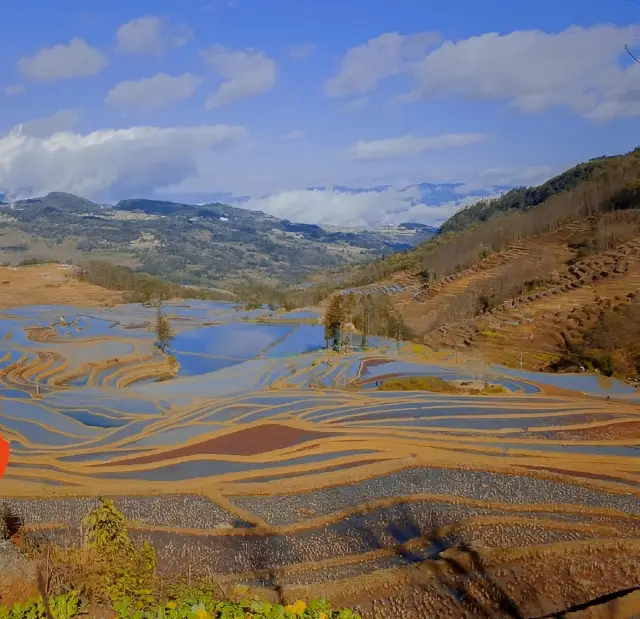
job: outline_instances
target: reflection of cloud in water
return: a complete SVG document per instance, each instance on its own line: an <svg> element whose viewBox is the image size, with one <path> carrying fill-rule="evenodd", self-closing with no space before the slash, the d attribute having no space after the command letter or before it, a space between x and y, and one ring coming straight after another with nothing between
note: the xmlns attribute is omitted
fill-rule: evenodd
<svg viewBox="0 0 640 619"><path fill-rule="evenodd" d="M292 326L243 324L231 324L219 326L199 328L183 332L177 335L172 343L172 348L178 351L241 358L250 358L256 356L267 347L285 335L291 330Z"/></svg>

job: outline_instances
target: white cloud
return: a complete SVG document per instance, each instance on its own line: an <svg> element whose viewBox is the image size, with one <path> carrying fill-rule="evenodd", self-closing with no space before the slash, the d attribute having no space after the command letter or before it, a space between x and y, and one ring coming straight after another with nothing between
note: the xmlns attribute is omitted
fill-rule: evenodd
<svg viewBox="0 0 640 619"><path fill-rule="evenodd" d="M374 190L354 192L342 191L334 189L296 190L285 191L261 198L252 198L241 207L266 212L280 218L322 225L335 225L349 227L355 227L397 223L413 220L432 225L439 225L461 208L480 199L473 196L436 206L428 205L421 200L419 189L415 187L403 188L389 187L382 190Z"/></svg>
<svg viewBox="0 0 640 619"><path fill-rule="evenodd" d="M95 199L102 200L153 194L154 190L182 182L186 179L198 175L198 159L216 149L226 148L247 138L246 129L238 126L216 125L172 128L139 127L100 130L84 135L70 132L58 133L46 138L35 137L25 134L19 127L0 139L0 187L12 198L40 195L52 191L64 191Z"/></svg>
<svg viewBox="0 0 640 619"><path fill-rule="evenodd" d="M433 32L427 32L405 35L394 32L383 34L347 51L341 61L339 73L325 82L325 93L331 97L340 97L352 94L364 93L372 89L383 79L409 71L412 62L423 57L426 49L434 44L440 39L440 34Z"/></svg>
<svg viewBox="0 0 640 619"><path fill-rule="evenodd" d="M88 77L98 73L109 64L107 57L100 51L91 47L82 39L74 38L67 46L59 45L49 48L43 48L36 54L30 57L26 56L20 59L17 65L20 72L26 77L36 81L51 82L79 77Z"/></svg>
<svg viewBox="0 0 640 619"><path fill-rule="evenodd" d="M308 57L315 53L316 47L313 43L302 43L300 44L294 44L287 47L286 52L289 56L293 58L300 59Z"/></svg>
<svg viewBox="0 0 640 619"><path fill-rule="evenodd" d="M283 139L290 140L298 140L302 138L306 135L305 131L301 130L294 130L290 132L283 135Z"/></svg>
<svg viewBox="0 0 640 619"><path fill-rule="evenodd" d="M212 108L231 103L270 91L275 87L277 72L275 61L263 53L252 49L240 50L232 50L219 45L215 45L203 53L206 60L218 73L223 80L217 90L207 99L206 108Z"/></svg>
<svg viewBox="0 0 640 619"><path fill-rule="evenodd" d="M14 96L22 94L26 92L26 87L22 84L11 84L13 85L8 85L4 87L3 91L4 91L5 96Z"/></svg>
<svg viewBox="0 0 640 619"><path fill-rule="evenodd" d="M455 95L473 99L498 100L505 101L523 113L539 112L560 105L589 118L604 120L615 117L640 115L640 65L628 63L626 69L620 62L624 52L624 44L637 40L640 35L640 25L618 28L613 25L601 25L588 28L573 26L562 32L549 34L538 30L517 31L504 35L489 33L455 42L447 41L416 64L412 70L415 84L413 90L400 98L408 101Z"/></svg>
<svg viewBox="0 0 640 619"><path fill-rule="evenodd" d="M369 101L369 97L363 96L355 99L349 102L346 107L348 111L354 112L358 111L362 109L368 105Z"/></svg>
<svg viewBox="0 0 640 619"><path fill-rule="evenodd" d="M416 137L409 134L398 138L368 141L359 141L349 148L349 153L352 158L362 160L376 160L417 155L428 150L456 147L464 147L486 139L484 134L444 134L439 136L425 137Z"/></svg>
<svg viewBox="0 0 640 619"><path fill-rule="evenodd" d="M76 109L62 109L47 117L30 120L25 122L20 125L22 135L37 138L45 138L59 132L67 132L73 130L79 119L79 111Z"/></svg>
<svg viewBox="0 0 640 619"><path fill-rule="evenodd" d="M184 26L175 26L168 23L164 18L157 16L145 16L130 21L119 27L116 33L116 50L121 53L140 54L160 54L170 47L182 47L192 38L192 32Z"/></svg>
<svg viewBox="0 0 640 619"><path fill-rule="evenodd" d="M201 80L188 73L178 76L171 76L165 73L158 73L154 77L120 82L109 91L105 101L107 104L122 108L148 110L161 107L182 100L190 98L194 93Z"/></svg>

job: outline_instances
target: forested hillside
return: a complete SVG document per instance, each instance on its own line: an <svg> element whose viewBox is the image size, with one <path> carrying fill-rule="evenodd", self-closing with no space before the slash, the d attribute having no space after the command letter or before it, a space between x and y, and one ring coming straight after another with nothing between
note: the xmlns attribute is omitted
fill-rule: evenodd
<svg viewBox="0 0 640 619"><path fill-rule="evenodd" d="M578 165L570 169L538 186L514 188L500 197L494 199L482 200L457 212L441 226L440 232L444 234L451 232L459 232L476 224L484 222L492 218L502 216L512 211L525 211L535 207L556 194L567 191L585 181L589 180L595 172L609 165L615 164L619 157L600 157Z"/></svg>
<svg viewBox="0 0 640 619"><path fill-rule="evenodd" d="M352 293L386 295L417 340L436 348L476 348L487 360L539 369L559 369L567 367L597 368L604 373L640 378L640 342L634 333L640 292L640 148L623 156L602 160L589 168L588 176L576 183L578 167L567 173L564 190L553 192L540 204L524 209L513 209L504 216L494 216L463 231L444 233L413 251L392 255L369 266L343 275L340 286ZM551 185L559 187L557 178Z"/></svg>

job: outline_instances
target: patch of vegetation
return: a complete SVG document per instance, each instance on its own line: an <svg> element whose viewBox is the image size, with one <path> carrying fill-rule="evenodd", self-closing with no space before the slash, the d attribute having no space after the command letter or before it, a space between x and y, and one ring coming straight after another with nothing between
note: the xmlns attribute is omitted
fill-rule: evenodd
<svg viewBox="0 0 640 619"><path fill-rule="evenodd" d="M89 605L119 619L357 619L360 617L348 609L334 610L326 600L298 601L287 605L256 599L245 586L237 586L230 592L228 600L221 600L213 594L211 585L185 584L178 580L168 584L156 575L156 553L149 543L136 544L129 535L126 519L110 500L101 499L97 507L85 517L86 543L80 547L63 548L50 542L34 543L28 547L32 558L43 567L42 597L9 607L0 606L0 619L68 619L86 613Z"/></svg>
<svg viewBox="0 0 640 619"><path fill-rule="evenodd" d="M377 390L386 391L426 391L438 393L461 393L463 390L456 385L439 377L429 376L408 376L404 377L396 377L383 380Z"/></svg>
<svg viewBox="0 0 640 619"><path fill-rule="evenodd" d="M328 301L323 319L327 348L331 347L336 351L344 351L349 345L350 339L347 325L351 325L362 334L362 348L367 349L367 337L371 335L393 338L399 341L412 339L413 334L393 306L388 296L381 294L354 295L334 294Z"/></svg>
<svg viewBox="0 0 640 619"><path fill-rule="evenodd" d="M607 164L612 157L603 157L597 160L582 163L568 170L538 186L528 187L521 186L513 189L495 199L482 200L459 211L446 221L441 228L441 233L460 232L472 226L495 217L499 217L513 211L525 211L535 207L554 195L565 192L590 179L595 171Z"/></svg>
<svg viewBox="0 0 640 619"><path fill-rule="evenodd" d="M149 303L153 301L176 298L191 299L222 300L230 300L232 293L226 293L199 288L182 286L144 273L137 272L127 267L115 265L101 261L93 261L81 267L78 273L78 279L111 290L123 291L125 302L136 303Z"/></svg>
<svg viewBox="0 0 640 619"><path fill-rule="evenodd" d="M18 263L18 266L31 266L47 264L54 263L60 263L56 260L48 260L36 258L31 258L29 259L25 259Z"/></svg>
<svg viewBox="0 0 640 619"><path fill-rule="evenodd" d="M562 359L553 365L552 369L575 369L580 366L592 371L597 371L607 376L616 376L620 378L640 378L640 303L635 302L612 309L603 310L595 324L579 343L568 344L568 349Z"/></svg>
<svg viewBox="0 0 640 619"><path fill-rule="evenodd" d="M22 518L6 503L2 503L0 506L0 540L9 540L22 532L23 525Z"/></svg>
<svg viewBox="0 0 640 619"><path fill-rule="evenodd" d="M70 619L78 614L80 609L80 602L78 594L75 590L68 593L51 597L47 599L48 606L45 606L45 602L43 598L30 599L23 603L16 603L12 607L0 606L0 619Z"/></svg>

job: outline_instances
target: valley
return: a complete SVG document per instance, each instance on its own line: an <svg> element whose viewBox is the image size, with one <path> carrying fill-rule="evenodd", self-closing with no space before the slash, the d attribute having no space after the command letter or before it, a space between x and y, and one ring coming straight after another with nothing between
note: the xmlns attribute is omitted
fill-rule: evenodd
<svg viewBox="0 0 640 619"><path fill-rule="evenodd" d="M32 290L22 303L3 308L0 323L0 428L10 444L10 463L1 485L2 500L23 521L23 535L62 544L81 539L81 520L101 496L112 498L130 523L132 539L150 539L157 553L159 574L165 577L214 578L222 587L247 586L257 598L277 595L286 601L328 596L335 605L357 607L365 618L400 603L407 617L424 617L425 605L452 616L467 616L471 604L498 604L497 597L482 598L490 583L529 614L564 608L632 587L639 575L631 558L638 554L640 399L634 386L593 375L558 375L513 370L485 362L475 349L458 352L371 336L366 350L326 351L322 316L317 310L247 310L230 302L191 300L166 302L163 308L174 332L167 355L155 347L155 309L139 304L117 304L117 295L66 276L60 265L2 269L15 275L8 285L19 300L24 286ZM417 376L436 377L448 384L492 386L486 393L458 392L384 391L385 380ZM471 569L467 603L442 593L440 583L460 578L443 566L454 558ZM542 585L540 569L550 561L561 570L570 561L570 570L557 582ZM523 567L516 590L509 583L510 565L516 556ZM587 555L608 566L605 575L588 586L594 567ZM38 297L58 276L55 306ZM524 594L525 582L540 592L534 600ZM481 579L472 562L490 566ZM79 287L94 302L82 303L76 295Z"/></svg>
<svg viewBox="0 0 640 619"><path fill-rule="evenodd" d="M312 277L305 286L236 289L236 297L165 282L141 272L96 263L85 268L55 263L0 267L0 427L10 449L10 463L0 485L1 502L21 523L20 537L36 548L70 548L84 540L83 517L106 498L123 517L134 544L150 543L157 558L156 579L214 583L230 598L239 586L253 598L293 605L295 600L329 599L334 607L349 607L364 617L486 616L541 617L561 613L584 618L637 607L640 554L640 422L639 367L640 222L636 189L637 150L529 208L512 210L361 267L345 267ZM128 223L173 216L174 203L145 205L124 203L110 216ZM136 245L154 251L150 231ZM545 578L551 565L558 577Z"/></svg>

